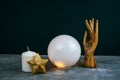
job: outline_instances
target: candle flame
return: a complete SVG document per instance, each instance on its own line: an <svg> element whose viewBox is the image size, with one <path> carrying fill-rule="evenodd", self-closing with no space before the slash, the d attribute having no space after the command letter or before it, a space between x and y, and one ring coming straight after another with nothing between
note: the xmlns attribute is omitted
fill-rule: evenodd
<svg viewBox="0 0 120 80"><path fill-rule="evenodd" d="M66 67L64 63L60 61L55 61L54 65L55 64L58 68L65 68Z"/></svg>

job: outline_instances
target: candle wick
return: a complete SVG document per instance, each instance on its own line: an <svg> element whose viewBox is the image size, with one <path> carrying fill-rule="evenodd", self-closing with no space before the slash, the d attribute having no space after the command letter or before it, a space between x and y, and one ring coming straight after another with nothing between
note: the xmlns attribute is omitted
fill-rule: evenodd
<svg viewBox="0 0 120 80"><path fill-rule="evenodd" d="M29 46L27 46L27 50L30 51Z"/></svg>

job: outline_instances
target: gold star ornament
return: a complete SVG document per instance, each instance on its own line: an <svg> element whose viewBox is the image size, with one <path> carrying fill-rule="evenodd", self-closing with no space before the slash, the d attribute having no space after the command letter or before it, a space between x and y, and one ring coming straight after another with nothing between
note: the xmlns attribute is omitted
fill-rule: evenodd
<svg viewBox="0 0 120 80"><path fill-rule="evenodd" d="M45 67L48 61L48 59L42 59L38 53L33 57L33 59L28 61L28 64L31 66L32 70L32 74L41 73L46 73L46 68Z"/></svg>

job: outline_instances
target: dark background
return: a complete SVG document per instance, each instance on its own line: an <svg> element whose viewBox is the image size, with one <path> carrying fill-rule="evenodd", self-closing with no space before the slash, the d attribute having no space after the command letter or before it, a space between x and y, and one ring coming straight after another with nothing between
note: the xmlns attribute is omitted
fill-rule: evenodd
<svg viewBox="0 0 120 80"><path fill-rule="evenodd" d="M20 54L25 51L26 51L26 46L28 45L29 46L31 50L38 52L41 54L47 54L47 48L50 41L56 36L62 34L68 34L74 37L78 40L81 45L82 49L82 54L84 54L83 51L83 45L82 43L84 32L86 29L85 22L84 24L85 19L91 19L93 16L95 19L99 19L99 43L95 54L98 55L120 55L120 39L119 35L120 29L120 5L118 1L116 0L47 0L37 0L39 1L31 0L27 0L29 1L23 0L1 0L0 3L0 53L3 54Z"/></svg>

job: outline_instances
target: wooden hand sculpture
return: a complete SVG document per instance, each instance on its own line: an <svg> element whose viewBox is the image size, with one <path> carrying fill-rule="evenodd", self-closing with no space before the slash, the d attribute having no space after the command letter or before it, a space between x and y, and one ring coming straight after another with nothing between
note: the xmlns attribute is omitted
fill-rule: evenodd
<svg viewBox="0 0 120 80"><path fill-rule="evenodd" d="M91 18L93 19L88 22L88 20L85 20L85 23L87 28L90 35L90 40L87 40L87 31L85 31L84 37L83 41L84 49L85 54L83 63L84 67L93 68L97 67L96 66L96 61L94 57L94 53L98 43L98 21L97 19L95 24L96 28L94 30L94 18Z"/></svg>

